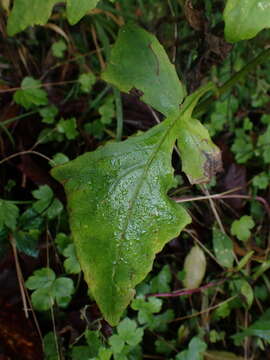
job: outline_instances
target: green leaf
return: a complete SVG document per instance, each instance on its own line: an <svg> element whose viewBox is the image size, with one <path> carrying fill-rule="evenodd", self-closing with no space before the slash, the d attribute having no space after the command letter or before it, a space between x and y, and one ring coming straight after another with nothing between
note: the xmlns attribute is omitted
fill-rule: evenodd
<svg viewBox="0 0 270 360"><path fill-rule="evenodd" d="M250 238L251 234L250 230L255 226L255 224L251 216L250 216L244 215L246 216L243 216L238 220L233 221L232 225L231 226L231 234L236 236L239 240L243 241L247 241Z"/></svg>
<svg viewBox="0 0 270 360"><path fill-rule="evenodd" d="M53 43L52 46L52 52L55 57L59 58L63 58L64 56L64 54L67 48L66 42L62 40L60 40L58 41Z"/></svg>
<svg viewBox="0 0 270 360"><path fill-rule="evenodd" d="M99 349L98 358L97 360L110 360L112 355L112 353L111 349L108 349L104 347L102 347Z"/></svg>
<svg viewBox="0 0 270 360"><path fill-rule="evenodd" d="M159 274L152 279L150 283L150 287L149 292L152 293L162 293L169 292L171 291L170 287L170 283L172 279L172 276L171 271L169 265L165 265L159 273Z"/></svg>
<svg viewBox="0 0 270 360"><path fill-rule="evenodd" d="M142 135L130 138L126 141L121 143L109 143L92 153L87 153L70 162L52 170L53 177L64 183L70 210L70 221L77 254L87 282L106 319L112 324L117 324L119 317L134 295L134 287L144 278L151 268L155 253L161 250L165 243L179 234L181 230L190 220L184 209L167 197L167 191L174 185L173 170L171 166L171 154L175 139L173 128L177 122L175 118L171 118Z"/></svg>
<svg viewBox="0 0 270 360"><path fill-rule="evenodd" d="M54 198L54 196L53 192L49 186L47 185L43 185L38 188L38 189L33 191L32 193L33 195L37 200L33 205L34 210L43 215L45 215L50 219L52 219L59 215L63 209L63 205L62 204L59 200Z"/></svg>
<svg viewBox="0 0 270 360"><path fill-rule="evenodd" d="M265 163L268 164L270 163L270 124L269 124L264 134L263 134L259 136L257 145L261 150L262 155Z"/></svg>
<svg viewBox="0 0 270 360"><path fill-rule="evenodd" d="M197 120L192 118L192 112L200 97L206 92L215 89L215 88L211 83L201 88L185 99L185 103L188 105L186 111L182 113L181 124L178 135L177 144L180 151L182 164L182 169L186 174L191 184L209 182L216 172L220 171L222 169L221 154L220 150L212 141L206 128Z"/></svg>
<svg viewBox="0 0 270 360"><path fill-rule="evenodd" d="M255 176L252 180L252 182L253 186L257 188L262 190L266 189L269 185L270 181L270 174L266 173L267 172L262 172L262 173Z"/></svg>
<svg viewBox="0 0 270 360"><path fill-rule="evenodd" d="M247 281L243 281L243 283L241 287L241 293L245 298L247 305L248 308L250 308L252 304L254 299L254 295L253 290L249 283Z"/></svg>
<svg viewBox="0 0 270 360"><path fill-rule="evenodd" d="M102 124L107 125L111 124L112 120L115 115L115 111L114 98L113 96L108 96L102 106L100 106L99 110L98 110L101 116L101 118L100 120Z"/></svg>
<svg viewBox="0 0 270 360"><path fill-rule="evenodd" d="M78 136L77 125L76 118L72 117L73 118L66 119L66 120L62 118L58 123L57 126L57 130L61 133L65 134L65 135L68 140L72 140L76 138Z"/></svg>
<svg viewBox="0 0 270 360"><path fill-rule="evenodd" d="M170 321L174 319L174 314L173 310L169 309L162 313L157 315L160 311L162 307L162 300L154 297L149 297L146 299L140 296L132 301L131 306L132 309L138 311L138 320L139 324L143 325L145 324L147 328L152 331L156 331L163 332L167 330L167 326Z"/></svg>
<svg viewBox="0 0 270 360"><path fill-rule="evenodd" d="M47 217L50 219L52 219L59 215L60 215L61 211L62 213L63 208L63 204L58 199L54 199L50 206L49 207L46 213L47 213Z"/></svg>
<svg viewBox="0 0 270 360"><path fill-rule="evenodd" d="M74 244L70 244L63 252L63 255L68 258L64 261L64 267L67 273L72 274L76 274L80 273L81 269L77 257L75 250L75 246Z"/></svg>
<svg viewBox="0 0 270 360"><path fill-rule="evenodd" d="M12 10L8 19L7 29L8 35L12 36L30 26L37 25L35 24L44 25L48 21L54 5L59 1L57 0L48 0L44 1L36 0L31 0L31 6L28 0L14 0L14 4Z"/></svg>
<svg viewBox="0 0 270 360"><path fill-rule="evenodd" d="M91 91L92 87L95 83L96 82L96 78L94 74L90 72L86 73L84 73L80 75L78 80L80 84L80 88L83 93L88 93Z"/></svg>
<svg viewBox="0 0 270 360"><path fill-rule="evenodd" d="M38 213L42 213L47 210L52 203L53 199L53 192L49 186L47 185L41 185L37 190L32 191L33 196L38 200L34 203L33 207Z"/></svg>
<svg viewBox="0 0 270 360"><path fill-rule="evenodd" d="M158 315L153 315L153 317L151 323L149 323L148 328L153 331L164 332L168 330L168 325L169 327L170 323L175 317L174 311L171 309L169 309L164 312Z"/></svg>
<svg viewBox="0 0 270 360"><path fill-rule="evenodd" d="M34 308L40 311L45 311L50 309L56 300L56 303L61 307L66 307L71 300L71 296L74 291L74 287L73 282L71 279L63 277L57 279L53 270L49 268L41 268L43 269L36 270L33 275L29 277L25 284L27 288L31 290L36 290L32 293L31 297Z"/></svg>
<svg viewBox="0 0 270 360"><path fill-rule="evenodd" d="M167 197L167 191L175 185L171 163L171 156L174 144L181 128L183 116L190 113L200 97L210 88L208 84L187 98L182 106L178 116L171 116L160 124L141 135L129 139L121 143L109 143L91 153L87 153L68 163L52 169L52 175L65 186L70 212L70 222L77 253L86 281L106 320L112 324L117 324L122 313L134 295L134 287L141 282L151 269L155 253L161 250L166 242L177 236L190 219L182 207L175 203Z"/></svg>
<svg viewBox="0 0 270 360"><path fill-rule="evenodd" d="M16 246L18 250L30 256L37 257L38 253L37 245L40 234L40 231L36 229L31 229L27 231L19 231L14 233L14 237L16 241Z"/></svg>
<svg viewBox="0 0 270 360"><path fill-rule="evenodd" d="M28 109L34 106L47 105L48 101L47 95L46 91L41 88L41 82L31 77L25 77L22 82L21 85L21 89L17 90L14 95L14 101L18 104L22 106L26 109Z"/></svg>
<svg viewBox="0 0 270 360"><path fill-rule="evenodd" d="M138 322L141 324L151 324L153 321L153 314L156 313L160 312L162 305L162 301L163 300L152 297L148 299L147 300L143 298L137 298L132 301L131 305L131 309L139 311L138 316Z"/></svg>
<svg viewBox="0 0 270 360"><path fill-rule="evenodd" d="M19 210L17 206L11 202L6 200L0 199L0 230L5 226L10 229L14 231L16 227L17 221L17 219L19 215Z"/></svg>
<svg viewBox="0 0 270 360"><path fill-rule="evenodd" d="M168 356L170 354L174 351L175 347L175 340L170 341L166 340L165 339L160 337L160 338L155 341L155 348L157 353L163 354Z"/></svg>
<svg viewBox="0 0 270 360"><path fill-rule="evenodd" d="M185 91L183 86L179 80L174 67L170 62L166 53L156 38L156 37L135 25L130 23L120 29L117 41L112 50L110 63L103 75L104 80L116 86L123 92L130 92L139 90L142 100L167 116L178 111L185 95Z"/></svg>
<svg viewBox="0 0 270 360"><path fill-rule="evenodd" d="M231 268L233 265L234 260L233 249L233 243L232 241L227 235L216 228L213 228L213 246L216 257L219 263L223 266L227 268Z"/></svg>
<svg viewBox="0 0 270 360"><path fill-rule="evenodd" d="M90 359L92 360L93 358L91 350L88 346L73 346L72 349L72 360L79 360ZM94 357L95 360L98 359Z"/></svg>
<svg viewBox="0 0 270 360"><path fill-rule="evenodd" d="M142 328L138 328L136 323L135 321L128 318L125 318L125 319L121 321L119 325L117 327L117 331L122 340L129 345L134 346L138 344L139 344L142 339L143 334L143 330Z"/></svg>
<svg viewBox="0 0 270 360"><path fill-rule="evenodd" d="M250 326L246 329L241 332L234 335L231 337L238 343L242 341L245 337L250 336L255 336L263 339L267 341L270 341L270 309L268 309L261 317Z"/></svg>
<svg viewBox="0 0 270 360"><path fill-rule="evenodd" d="M94 331L86 330L84 334L85 337L88 345L91 351L91 357L97 356L98 355L99 349L102 345L102 343L100 339L100 335L98 331Z"/></svg>
<svg viewBox="0 0 270 360"><path fill-rule="evenodd" d="M66 0L67 2L67 17L70 24L73 25L79 21L86 13L95 8L99 0Z"/></svg>
<svg viewBox="0 0 270 360"><path fill-rule="evenodd" d="M243 256L239 262L236 267L236 271L239 271L245 267L249 262L254 253L254 251L252 250L250 251L244 256Z"/></svg>
<svg viewBox="0 0 270 360"><path fill-rule="evenodd" d="M61 255L64 251L71 243L71 241L70 237L63 233L58 233L55 239L55 243L57 244L57 248Z"/></svg>
<svg viewBox="0 0 270 360"><path fill-rule="evenodd" d="M54 123L56 115L58 114L58 108L54 105L50 105L41 109L39 109L39 114L41 115L43 123L52 124Z"/></svg>
<svg viewBox="0 0 270 360"><path fill-rule="evenodd" d="M85 131L95 137L99 139L101 139L103 135L105 129L105 125L100 122L100 119L97 119L92 122L86 123L84 127Z"/></svg>
<svg viewBox="0 0 270 360"><path fill-rule="evenodd" d="M251 139L251 137L245 133L243 129L238 129L235 131L236 137L231 148L231 150L235 153L236 157L236 161L239 163L246 163L249 159L253 157L254 153L253 145Z"/></svg>
<svg viewBox="0 0 270 360"><path fill-rule="evenodd" d="M54 272L52 269L48 268L43 268L38 270L34 271L33 275L29 277L25 284L28 289L33 290L45 287L52 284L56 277Z"/></svg>
<svg viewBox="0 0 270 360"><path fill-rule="evenodd" d="M207 348L207 347L206 343L202 341L199 337L193 337L188 346L188 350L186 350L182 352L176 356L176 360L203 360L203 354Z"/></svg>
<svg viewBox="0 0 270 360"><path fill-rule="evenodd" d="M225 36L227 41L231 42L235 42L252 38L257 35L258 32L265 28L270 28L270 4L268 0L237 0L239 1L231 0L227 0L226 6L224 11L225 31Z"/></svg>
<svg viewBox="0 0 270 360"><path fill-rule="evenodd" d="M40 288L34 291L31 295L31 300L34 308L39 311L46 311L50 309L53 305L54 304L54 300L51 294L50 289L51 288Z"/></svg>
<svg viewBox="0 0 270 360"><path fill-rule="evenodd" d="M117 335L112 335L109 339L109 343L111 347L114 354L120 354L122 351L124 347L125 343L123 339Z"/></svg>
<svg viewBox="0 0 270 360"><path fill-rule="evenodd" d="M69 159L65 154L61 153L58 153L53 156L52 161L49 162L50 165L53 166L61 165L68 162L69 160Z"/></svg>
<svg viewBox="0 0 270 360"><path fill-rule="evenodd" d="M74 292L74 285L72 280L68 278L62 277L60 277L53 282L52 289L52 295L55 299L57 303L60 307L66 307L69 303L71 299L71 296Z"/></svg>
<svg viewBox="0 0 270 360"><path fill-rule="evenodd" d="M39 200L44 200L49 201L51 200L53 196L53 192L49 186L47 185L43 185L38 188L38 189L33 191L32 193L34 197L35 198Z"/></svg>
<svg viewBox="0 0 270 360"><path fill-rule="evenodd" d="M190 251L186 257L185 260L184 264L185 276L183 283L184 287L188 289L193 289L199 287L205 275L206 269L206 259L203 251L196 244Z"/></svg>
<svg viewBox="0 0 270 360"><path fill-rule="evenodd" d="M45 335L43 340L44 346L45 360L58 360L59 358L55 335L53 332L50 332Z"/></svg>

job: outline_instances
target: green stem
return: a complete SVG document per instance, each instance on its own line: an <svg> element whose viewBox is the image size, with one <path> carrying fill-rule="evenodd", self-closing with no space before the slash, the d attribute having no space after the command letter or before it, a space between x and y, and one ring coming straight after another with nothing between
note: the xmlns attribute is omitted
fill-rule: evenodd
<svg viewBox="0 0 270 360"><path fill-rule="evenodd" d="M5 126L8 125L13 122L29 116L34 114L38 112L36 111L31 111L27 113L25 113L20 115L6 120L1 123L1 124Z"/></svg>
<svg viewBox="0 0 270 360"><path fill-rule="evenodd" d="M123 130L123 116L122 103L120 91L114 87L113 86L114 98L115 98L116 112L117 125L116 134L116 141L121 141Z"/></svg>
<svg viewBox="0 0 270 360"><path fill-rule="evenodd" d="M265 61L269 58L270 52L270 48L268 48L260 53L260 54L247 64L239 71L236 73L226 82L220 87L219 86L217 94L214 94L200 103L198 105L195 109L194 111L194 115L195 117L200 115L205 112L205 111L209 106L214 101L219 97L225 93L231 88L234 86L257 66Z"/></svg>

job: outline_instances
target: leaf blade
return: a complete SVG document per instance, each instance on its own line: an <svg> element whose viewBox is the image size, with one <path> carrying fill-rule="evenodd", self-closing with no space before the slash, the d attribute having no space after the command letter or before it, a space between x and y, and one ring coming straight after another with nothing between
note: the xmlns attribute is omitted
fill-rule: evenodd
<svg viewBox="0 0 270 360"><path fill-rule="evenodd" d="M44 25L48 20L51 14L53 7L59 0L45 0L47 1L33 0L31 2L31 6L29 6L29 2L26 0L15 0L11 13L8 19L7 31L10 36L13 36L19 32L25 30L28 26L39 25Z"/></svg>
<svg viewBox="0 0 270 360"><path fill-rule="evenodd" d="M72 211L70 215L70 221L78 257L87 282L106 319L112 324L117 324L121 314L134 295L134 288L146 275L151 269L155 254L161 250L165 243L179 234L181 229L191 220L184 209L166 196L167 192L174 184L171 163L171 154L175 138L173 130L176 120L169 119L161 124L142 135L131 138L120 144L108 144L92 153L85 154L69 163L53 169L52 174L57 180L65 183L69 206Z"/></svg>
<svg viewBox="0 0 270 360"><path fill-rule="evenodd" d="M124 92L132 92L132 90L139 90L140 94L143 93L142 100L167 116L175 112L179 112L179 106L183 101L185 94L185 88L179 80L174 67L170 62L166 53L156 38L156 37L139 27L130 23L121 28L115 45L112 51L111 56L110 63L102 76L104 80L114 85Z"/></svg>
<svg viewBox="0 0 270 360"><path fill-rule="evenodd" d="M89 11L95 8L99 0L79 0L81 1L75 0L67 0L67 17L70 24L73 25L80 21L83 16Z"/></svg>

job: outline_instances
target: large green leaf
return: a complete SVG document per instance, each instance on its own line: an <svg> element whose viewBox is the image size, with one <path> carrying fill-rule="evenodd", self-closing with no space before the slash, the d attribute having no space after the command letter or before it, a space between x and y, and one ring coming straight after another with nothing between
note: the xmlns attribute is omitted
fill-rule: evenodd
<svg viewBox="0 0 270 360"><path fill-rule="evenodd" d="M179 80L174 67L170 62L165 51L154 35L133 24L129 24L121 28L116 42L112 50L110 62L106 70L103 74L103 79L115 85L123 92L130 92L138 90L142 96L142 100L167 116L171 114L179 111L179 106L182 102L185 95L185 91L183 86Z"/></svg>
<svg viewBox="0 0 270 360"><path fill-rule="evenodd" d="M210 89L208 85L187 98L178 115L173 115L160 124L141 135L132 137L121 143L109 143L93 152L82 155L70 162L53 169L52 174L57 180L63 183L67 196L71 228L76 248L76 252L87 283L105 318L113 325L117 324L122 313L134 295L134 288L147 274L151 270L155 254L161 250L166 242L179 235L180 231L190 222L190 218L182 207L171 200L167 195L168 190L175 185L171 163L171 154L177 137L182 126L182 120L203 94Z"/></svg>
<svg viewBox="0 0 270 360"><path fill-rule="evenodd" d="M270 27L270 0L228 0L224 11L225 31L225 36L228 41L232 42L236 42L242 40L249 39L255 36L260 31L265 28Z"/></svg>
<svg viewBox="0 0 270 360"><path fill-rule="evenodd" d="M161 250L166 242L177 236L190 219L184 209L167 197L168 190L174 186L173 169L171 165L171 155L175 140L175 135L179 121L173 116L142 135L132 137L121 143L110 143L91 153L87 153L68 163L53 169L51 174L64 184L67 195L70 214L70 222L78 257L86 280L92 293L105 317L113 325L117 324L122 313L134 295L134 288L147 274L151 269L155 254Z"/></svg>
<svg viewBox="0 0 270 360"><path fill-rule="evenodd" d="M7 30L9 35L12 36L28 27L36 24L43 25L48 21L54 5L60 1L56 0L15 0L11 13L8 19Z"/></svg>
<svg viewBox="0 0 270 360"><path fill-rule="evenodd" d="M86 13L94 8L97 4L99 0L66 0L67 2L67 14L68 20L71 25L73 25L79 21Z"/></svg>

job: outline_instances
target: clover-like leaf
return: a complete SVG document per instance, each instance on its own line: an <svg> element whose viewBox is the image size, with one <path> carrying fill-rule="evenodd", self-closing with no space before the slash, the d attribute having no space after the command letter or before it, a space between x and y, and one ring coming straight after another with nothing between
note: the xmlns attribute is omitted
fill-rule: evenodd
<svg viewBox="0 0 270 360"><path fill-rule="evenodd" d="M185 95L185 88L179 80L174 67L170 62L165 51L154 35L131 23L130 23L120 29L118 38L112 50L110 62L106 70L103 74L103 79L115 85L123 92L138 92L142 100L167 116L179 110L179 106L182 102Z"/></svg>
<svg viewBox="0 0 270 360"><path fill-rule="evenodd" d="M128 318L125 318L117 327L117 331L119 336L123 341L129 345L135 346L136 345L141 341L143 334L143 328L138 328L136 323L135 321Z"/></svg>
<svg viewBox="0 0 270 360"><path fill-rule="evenodd" d="M63 205L62 204L58 199L54 198L54 194L51 188L47 185L42 185L36 190L32 191L33 197L37 199L33 206L34 210L41 214L47 215L46 216L50 219L52 219L59 215L63 209Z"/></svg>
<svg viewBox="0 0 270 360"><path fill-rule="evenodd" d="M74 285L72 280L68 278L64 277L60 277L55 280L52 285L52 295L56 301L58 305L62 307L66 307L69 303L71 299L71 296L74 292Z"/></svg>
<svg viewBox="0 0 270 360"><path fill-rule="evenodd" d="M28 109L34 106L47 105L48 101L47 94L45 90L41 88L41 82L31 77L26 77L22 80L21 84L21 88L16 91L14 95L14 99L16 103L21 105L26 109Z"/></svg>
<svg viewBox="0 0 270 360"><path fill-rule="evenodd" d="M33 290L49 286L52 284L56 277L54 272L52 269L48 268L41 268L43 269L36 270L33 275L29 277L25 284L28 289Z"/></svg>
<svg viewBox="0 0 270 360"><path fill-rule="evenodd" d="M74 244L69 244L65 250L63 251L63 255L67 258L64 262L64 267L67 273L72 274L76 274L80 273L81 269L77 257Z"/></svg>
<svg viewBox="0 0 270 360"><path fill-rule="evenodd" d="M198 337L193 337L188 346L188 350L186 350L182 352L176 356L176 360L203 360L203 354L204 352L207 348L207 344Z"/></svg>
<svg viewBox="0 0 270 360"><path fill-rule="evenodd" d="M249 238L251 234L250 230L255 226L255 224L251 216L243 215L239 220L235 220L232 224L231 227L231 231L232 235L235 235L239 240L243 241L247 241Z"/></svg>
<svg viewBox="0 0 270 360"><path fill-rule="evenodd" d="M249 39L257 35L258 32L265 28L270 28L270 4L269 0L228 0L224 11L225 31L225 36L228 41L233 42Z"/></svg>
<svg viewBox="0 0 270 360"><path fill-rule="evenodd" d="M53 305L54 304L54 300L52 296L51 295L50 288L49 288L43 287L45 288L40 288L34 291L31 296L31 300L34 308L39 311L46 311L50 309Z"/></svg>
<svg viewBox="0 0 270 360"><path fill-rule="evenodd" d="M36 270L33 275L28 278L25 284L27 288L34 291L31 296L32 303L34 308L40 311L44 311L48 310L53 306L55 302L61 307L66 307L71 300L71 296L74 291L74 285L72 280L68 278L64 277L56 278L55 274L53 270L49 268L41 268L43 269Z"/></svg>
<svg viewBox="0 0 270 360"><path fill-rule="evenodd" d="M76 138L78 135L77 127L76 118L72 117L73 118L65 119L61 118L57 125L57 130L61 133L65 134L65 135L68 140L72 140Z"/></svg>
<svg viewBox="0 0 270 360"><path fill-rule="evenodd" d="M83 73L79 76L78 81L80 85L80 88L83 93L90 93L91 90L93 85L95 84L96 80L96 78L94 74L90 72L86 73Z"/></svg>

